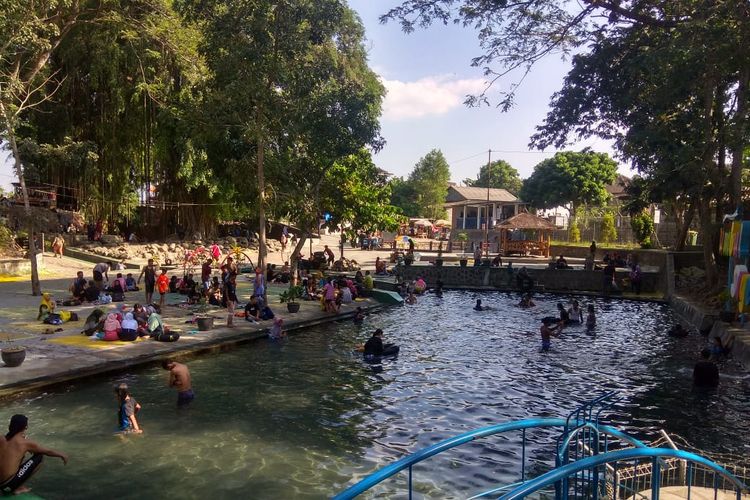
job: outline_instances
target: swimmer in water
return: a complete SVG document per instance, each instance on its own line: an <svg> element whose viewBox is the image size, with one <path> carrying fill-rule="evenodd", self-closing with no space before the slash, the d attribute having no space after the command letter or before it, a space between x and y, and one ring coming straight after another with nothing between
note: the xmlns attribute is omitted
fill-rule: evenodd
<svg viewBox="0 0 750 500"><path fill-rule="evenodd" d="M572 302L572 307L568 311L571 322L578 323L583 323L583 312L580 306L578 301L574 299Z"/></svg>
<svg viewBox="0 0 750 500"><path fill-rule="evenodd" d="M596 320L595 309L593 304L589 304L587 310L588 313L586 321L586 327L590 330L596 327Z"/></svg>
<svg viewBox="0 0 750 500"><path fill-rule="evenodd" d="M170 372L169 379L169 386L174 388L178 391L177 406L180 407L189 404L195 397L192 389L190 373L188 367L184 364L169 359L162 362L162 368Z"/></svg>
<svg viewBox="0 0 750 500"><path fill-rule="evenodd" d="M535 302L532 299L532 298L531 294L527 293L522 298L518 305L522 308L528 308L536 306Z"/></svg>
<svg viewBox="0 0 750 500"><path fill-rule="evenodd" d="M114 389L117 396L119 405L118 417L119 429L121 433L135 433L140 434L144 430L139 426L136 415L142 406L132 397L128 388L127 384L121 383Z"/></svg>
<svg viewBox="0 0 750 500"><path fill-rule="evenodd" d="M542 341L542 352L548 352L551 347L551 337L558 337L562 331L563 326L563 322L561 321L554 327L554 322L552 318L547 317L542 319L542 326L540 330Z"/></svg>
<svg viewBox="0 0 750 500"><path fill-rule="evenodd" d="M668 336L678 338L684 338L688 336L689 332L685 329L684 329L682 325L678 323L673 326L668 332Z"/></svg>
<svg viewBox="0 0 750 500"><path fill-rule="evenodd" d="M488 306L482 306L482 302L481 299L477 299L476 302L476 304L473 309L476 311L483 311L488 310L491 308Z"/></svg>
<svg viewBox="0 0 750 500"><path fill-rule="evenodd" d="M412 305L417 303L417 299L413 292L410 292L408 296L405 300L406 304L408 304Z"/></svg>
<svg viewBox="0 0 750 500"><path fill-rule="evenodd" d="M565 325L567 325L571 323L570 315L567 310L566 311L562 303L558 303L557 305L558 311L559 309L560 321Z"/></svg>
<svg viewBox="0 0 750 500"><path fill-rule="evenodd" d="M361 307L357 307L356 310L355 314L353 318L354 323L361 324L365 318L365 314Z"/></svg>

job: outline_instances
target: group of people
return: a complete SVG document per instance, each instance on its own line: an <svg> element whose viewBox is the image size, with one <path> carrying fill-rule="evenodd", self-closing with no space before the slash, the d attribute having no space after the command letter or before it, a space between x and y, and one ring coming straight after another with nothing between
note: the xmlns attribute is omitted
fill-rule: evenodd
<svg viewBox="0 0 750 500"><path fill-rule="evenodd" d="M172 342L179 339L179 334L171 331L165 326L161 317L161 308L156 304L149 304L143 305L136 303L131 310L124 305L115 310L107 312L100 308L94 309L87 318L81 333L88 336L93 336L104 341L134 341L141 337L146 337L163 342Z"/></svg>
<svg viewBox="0 0 750 500"><path fill-rule="evenodd" d="M27 437L29 418L22 414L16 414L11 417L7 433L0 438L0 491L16 495L29 492L31 490L26 484L33 475L39 471L45 456L59 458L67 465L69 458L66 453L41 446ZM117 405L117 428L119 434L140 434L144 431L137 416L142 407L132 394L127 384L121 383L114 388ZM195 396L193 391L190 372L186 365L167 358L161 365L163 369L169 371L168 386L177 390L177 407L183 407L193 401Z"/></svg>

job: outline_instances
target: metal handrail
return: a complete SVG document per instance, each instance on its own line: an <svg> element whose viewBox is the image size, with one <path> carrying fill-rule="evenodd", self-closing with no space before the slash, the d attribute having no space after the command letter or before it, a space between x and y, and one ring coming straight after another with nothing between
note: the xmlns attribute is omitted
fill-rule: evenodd
<svg viewBox="0 0 750 500"><path fill-rule="evenodd" d="M333 500L348 500L353 498L399 472L408 468L410 472L409 484L411 490L411 467L416 464L440 453L483 437L515 430L523 430L532 428L565 427L571 423L570 419L552 418L545 418L541 419L528 419L481 428L445 440L411 454L375 472L333 497ZM597 425L597 429L601 432L623 440L639 448L647 448L646 444L635 438L615 428L605 425ZM572 421L576 425L582 425L584 421Z"/></svg>
<svg viewBox="0 0 750 500"><path fill-rule="evenodd" d="M500 500L513 500L522 498L539 490L554 484L576 473L601 465L609 463L642 458L676 458L696 463L712 470L734 484L737 494L737 500L741 499L742 491L748 491L748 486L721 466L703 457L686 451L663 448L635 448L625 450L609 452L605 454L597 455L582 459L552 470L544 474L526 482L512 491L502 496ZM658 476L659 468L655 467L651 477ZM658 477L651 482L658 485Z"/></svg>

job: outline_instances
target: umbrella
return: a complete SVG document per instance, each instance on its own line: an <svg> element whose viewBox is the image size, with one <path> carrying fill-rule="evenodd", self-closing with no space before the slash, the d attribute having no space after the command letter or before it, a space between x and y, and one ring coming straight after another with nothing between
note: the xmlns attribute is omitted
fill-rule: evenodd
<svg viewBox="0 0 750 500"><path fill-rule="evenodd" d="M405 243L408 243L410 241L410 237L408 236L403 236L402 240L404 244Z"/></svg>
<svg viewBox="0 0 750 500"><path fill-rule="evenodd" d="M442 219L441 220L437 220L434 224L436 226L446 226L450 227L451 225L450 221Z"/></svg>
<svg viewBox="0 0 750 500"><path fill-rule="evenodd" d="M418 226L431 226L432 224L429 220L423 219L412 220L413 225Z"/></svg>

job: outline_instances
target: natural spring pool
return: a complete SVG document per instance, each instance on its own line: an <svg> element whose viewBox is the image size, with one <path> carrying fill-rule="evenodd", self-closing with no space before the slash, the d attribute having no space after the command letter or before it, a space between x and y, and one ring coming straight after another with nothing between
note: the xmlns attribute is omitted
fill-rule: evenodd
<svg viewBox="0 0 750 500"><path fill-rule="evenodd" d="M361 327L347 321L320 326L295 334L281 346L264 341L188 361L197 397L189 409L176 410L176 394L166 386L167 373L158 367L137 368L130 373L83 381L62 389L3 401L0 422L5 426L13 413L25 413L30 419L29 439L71 455L67 468L57 459L46 458L45 467L30 482L34 493L48 499L71 498L327 498L357 479L397 458L438 441L478 427L530 417L562 417L580 403L613 389L623 398L606 420L642 437L659 428L682 435L701 449L748 454L750 447L750 381L730 360L721 367L723 379L719 391L704 393L691 392L691 374L697 351L708 341L696 333L683 340L667 338L664 332L677 318L669 308L659 304L580 298L582 304L596 303L599 327L591 336L581 326L568 329L548 353L540 353L539 318L555 314L555 304L570 297L539 295L536 308L525 311L515 306L519 295L496 292L446 292L442 299L430 295L420 298L418 305L390 308L369 316ZM518 447L509 437L498 436L462 447L415 468L415 490L427 498L462 498L497 484L517 480ZM143 407L138 419L145 430L144 436L115 437L117 406L112 386L125 380ZM401 345L401 354L378 374L351 351L377 327L383 328L387 340ZM379 497L404 496L403 473L375 490ZM531 448L532 470L543 470L549 457ZM477 297L495 310L476 312L471 309ZM538 446L553 438L539 436Z"/></svg>

